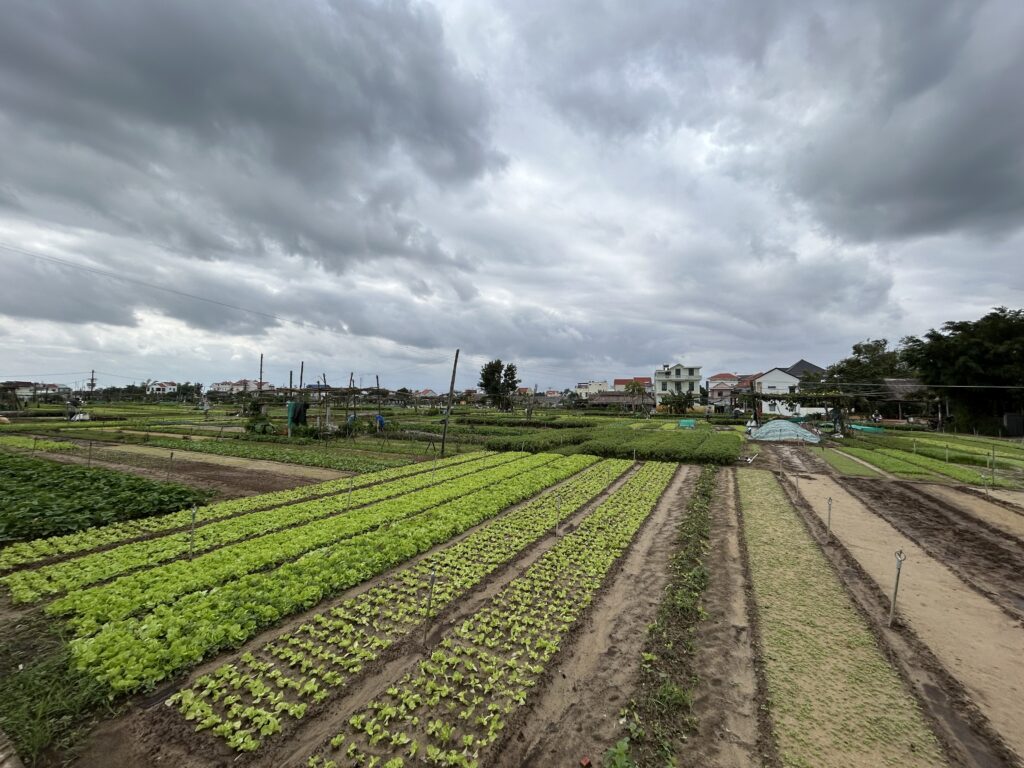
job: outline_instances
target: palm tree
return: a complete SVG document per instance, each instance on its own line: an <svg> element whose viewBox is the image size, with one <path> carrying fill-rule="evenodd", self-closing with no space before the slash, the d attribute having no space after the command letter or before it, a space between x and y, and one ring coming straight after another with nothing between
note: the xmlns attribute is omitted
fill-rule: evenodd
<svg viewBox="0 0 1024 768"><path fill-rule="evenodd" d="M638 404L643 402L643 398L646 393L646 388L643 383L633 380L635 381L630 381L625 384L625 391L632 395L632 404L634 412L638 410Z"/></svg>

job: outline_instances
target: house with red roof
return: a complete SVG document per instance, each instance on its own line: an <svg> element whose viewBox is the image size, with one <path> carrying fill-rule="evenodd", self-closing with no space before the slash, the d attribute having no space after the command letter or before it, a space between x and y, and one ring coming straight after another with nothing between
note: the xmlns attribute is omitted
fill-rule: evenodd
<svg viewBox="0 0 1024 768"><path fill-rule="evenodd" d="M653 392L653 380L651 377L639 376L635 376L630 378L617 378L613 380L613 384L612 391L619 392L625 392L627 384L633 382L637 382L643 384L646 392Z"/></svg>

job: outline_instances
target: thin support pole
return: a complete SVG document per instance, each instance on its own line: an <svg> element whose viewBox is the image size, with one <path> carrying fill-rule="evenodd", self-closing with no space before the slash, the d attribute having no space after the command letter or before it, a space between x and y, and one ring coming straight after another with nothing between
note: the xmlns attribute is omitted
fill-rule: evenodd
<svg viewBox="0 0 1024 768"><path fill-rule="evenodd" d="M195 526L197 511L196 505L193 505L191 509L190 537L189 540L189 560L193 560L194 550L194 542Z"/></svg>
<svg viewBox="0 0 1024 768"><path fill-rule="evenodd" d="M93 445L93 441L90 439L88 447L88 466L91 466L92 459Z"/></svg>
<svg viewBox="0 0 1024 768"><path fill-rule="evenodd" d="M896 573L892 598L891 602L888 626L892 628L894 620L897 598L899 584L902 566L907 557L901 549L895 552Z"/></svg>
<svg viewBox="0 0 1024 768"><path fill-rule="evenodd" d="M166 471L166 481L170 480L171 471L173 460L174 453L172 450L169 455Z"/></svg>
<svg viewBox="0 0 1024 768"><path fill-rule="evenodd" d="M831 521L833 500L832 497L828 497L827 502L828 507L827 520L827 540L831 542Z"/></svg>
<svg viewBox="0 0 1024 768"><path fill-rule="evenodd" d="M432 607L432 602L436 578L436 571L431 571L429 582L429 588L427 606L424 621L423 645L426 646L427 635L429 630L430 624L429 620Z"/></svg>

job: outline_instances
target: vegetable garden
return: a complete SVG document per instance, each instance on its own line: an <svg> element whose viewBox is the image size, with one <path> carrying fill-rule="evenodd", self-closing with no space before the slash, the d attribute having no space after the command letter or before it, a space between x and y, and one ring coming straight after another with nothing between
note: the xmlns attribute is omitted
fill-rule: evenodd
<svg viewBox="0 0 1024 768"><path fill-rule="evenodd" d="M916 482L983 482L991 470L992 444L962 438L945 447L935 436L856 438L823 453L815 449L764 447L766 465L774 452L801 452L798 464L777 461L776 472L729 468L744 447L741 433L704 424L684 431L671 422L592 417L527 419L460 414L449 433L480 449L430 461L423 454L365 450L368 442L283 444L276 438L148 439L150 446L299 464L337 460L359 474L264 494L211 502L190 490L39 457L80 452L69 429L58 441L0 434L0 474L12 497L54 512L41 535L0 546L0 606L10 620L0 630L0 723L29 765L137 765L150 764L394 768L536 764L513 748L550 701L555 682L566 678L585 698L591 681L572 678L574 668L588 668L629 681L618 700L587 700L590 715L606 725L583 752L556 752L551 764L610 766L693 764L724 766L789 765L960 765L962 747L939 720L955 716L996 755L1005 754L1003 738L982 715L950 706L942 716L910 681L903 648L875 623L865 592L846 590L853 571L833 568L836 548L823 544L791 474L836 477L878 507L887 479L854 459ZM949 534L959 519L934 500L942 524L913 516L915 486L900 483L900 502L878 512L1003 611L1011 610L1017 559L1024 570L1024 542L997 542L997 529L983 521ZM729 649L759 683L749 697L750 742L726 752L699 725L721 715L713 693L736 682L706 675L701 660L716 652L706 626L718 616L725 573L738 583L744 618L731 617ZM629 640L607 617L620 607L610 597L653 568L665 575L630 617ZM996 442L996 485L1014 486L1024 451ZM732 559L708 556L730 524L740 545ZM400 444L420 447L438 424L425 416ZM986 545L999 549L1001 566L986 571L976 563ZM1 512L20 526L41 521L13 506ZM661 551L640 548L644 537L664 543ZM86 734L90 723L105 719L113 724ZM965 551L960 560L950 554L954 539Z"/></svg>

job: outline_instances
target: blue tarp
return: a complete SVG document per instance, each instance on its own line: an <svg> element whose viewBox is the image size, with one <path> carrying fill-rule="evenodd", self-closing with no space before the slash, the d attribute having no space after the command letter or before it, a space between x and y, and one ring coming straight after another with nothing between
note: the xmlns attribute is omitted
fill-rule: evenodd
<svg viewBox="0 0 1024 768"><path fill-rule="evenodd" d="M752 440L767 441L800 441L815 444L820 443L820 437L799 425L791 422L779 419L770 421L752 432L750 436Z"/></svg>

